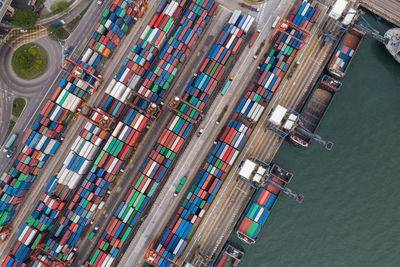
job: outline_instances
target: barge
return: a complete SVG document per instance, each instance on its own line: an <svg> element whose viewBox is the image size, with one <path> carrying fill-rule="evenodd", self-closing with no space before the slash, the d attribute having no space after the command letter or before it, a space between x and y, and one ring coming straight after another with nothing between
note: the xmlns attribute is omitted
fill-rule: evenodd
<svg viewBox="0 0 400 267"><path fill-rule="evenodd" d="M215 265L213 266L220 267L237 267L240 262L244 255L244 254L243 250L236 247L231 244L227 243L217 259Z"/></svg>
<svg viewBox="0 0 400 267"><path fill-rule="evenodd" d="M355 28L350 28L346 33L337 48L333 57L330 62L328 66L328 70L329 74L333 76L334 78L339 79L343 78L354 56L356 51L358 48L364 37L365 33L360 31Z"/></svg>
<svg viewBox="0 0 400 267"><path fill-rule="evenodd" d="M257 190L242 215L236 228L236 233L238 238L248 244L254 244L262 227L268 219L269 215L276 203L280 193L290 181L293 175L274 164L268 173L268 166L261 164L259 160L255 159L254 161L247 160L240 169L239 174L240 178L247 183L251 183ZM264 177L268 177L268 179L264 181Z"/></svg>
<svg viewBox="0 0 400 267"><path fill-rule="evenodd" d="M304 147L308 147L310 140L310 135L302 129L304 129L309 132L314 133L323 117L328 107L337 91L339 90L342 84L338 81L327 75L324 75L321 80L308 102L307 101L302 110L300 122L302 127L297 127L290 136L290 140L295 144Z"/></svg>

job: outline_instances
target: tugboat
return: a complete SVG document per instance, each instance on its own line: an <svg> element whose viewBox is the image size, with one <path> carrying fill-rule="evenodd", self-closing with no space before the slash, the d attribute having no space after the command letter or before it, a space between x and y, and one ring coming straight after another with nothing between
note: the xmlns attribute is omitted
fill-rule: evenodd
<svg viewBox="0 0 400 267"><path fill-rule="evenodd" d="M386 44L386 48L395 59L396 61L400 63L400 28L394 28L387 31L384 36L388 41Z"/></svg>

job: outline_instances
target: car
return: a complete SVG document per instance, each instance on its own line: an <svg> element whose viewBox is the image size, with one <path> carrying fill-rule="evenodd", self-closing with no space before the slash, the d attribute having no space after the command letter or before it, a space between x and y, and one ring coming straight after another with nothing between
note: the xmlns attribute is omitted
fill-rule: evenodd
<svg viewBox="0 0 400 267"><path fill-rule="evenodd" d="M22 33L26 33L29 32L25 29L21 29L20 32Z"/></svg>
<svg viewBox="0 0 400 267"><path fill-rule="evenodd" d="M98 0L97 3L98 5L102 5L103 4L103 0Z"/></svg>

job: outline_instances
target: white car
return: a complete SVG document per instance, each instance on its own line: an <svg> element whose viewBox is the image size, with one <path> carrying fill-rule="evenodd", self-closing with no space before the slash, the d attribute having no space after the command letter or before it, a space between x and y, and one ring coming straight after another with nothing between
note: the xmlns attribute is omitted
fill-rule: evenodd
<svg viewBox="0 0 400 267"><path fill-rule="evenodd" d="M102 5L103 4L103 0L98 0L97 3L98 5Z"/></svg>

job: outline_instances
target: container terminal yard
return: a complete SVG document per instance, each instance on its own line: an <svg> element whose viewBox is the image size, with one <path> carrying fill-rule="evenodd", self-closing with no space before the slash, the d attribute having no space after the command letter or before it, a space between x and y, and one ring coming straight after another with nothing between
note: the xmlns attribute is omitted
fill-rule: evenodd
<svg viewBox="0 0 400 267"><path fill-rule="evenodd" d="M218 257L220 261L238 262L243 254L225 243L232 230L254 239L262 228L254 222L265 222L281 190L292 196L298 196L284 186L291 181L279 182L278 175L262 183L263 191L255 189L255 185L239 178L238 172L249 158L267 169L283 140L293 132L293 124L300 125L303 106L327 63L334 78L339 79L338 70L344 75L353 53L341 39L339 23L331 23L336 15L356 17L351 11L360 5L396 25L400 24L400 3L396 1L337 1L333 8L323 1L309 1L270 0L264 4L251 6L238 1L191 0L133 1L104 1L102 12L91 25L90 37L75 48L60 67L62 74L50 91L50 95L26 132L18 133L17 146L10 162L2 166L0 220L2 238L0 258L5 266L140 266L145 262L155 266L207 266ZM314 134L315 126L306 133L328 149L328 143ZM247 205L252 198L263 206L263 212ZM274 119L279 110L283 112L279 122ZM270 188L274 181L284 187ZM291 171L290 166L281 166Z"/></svg>

